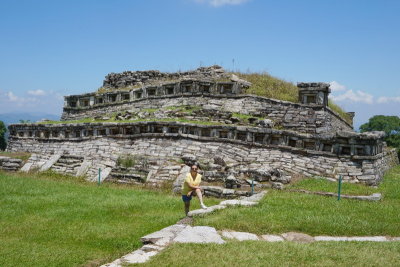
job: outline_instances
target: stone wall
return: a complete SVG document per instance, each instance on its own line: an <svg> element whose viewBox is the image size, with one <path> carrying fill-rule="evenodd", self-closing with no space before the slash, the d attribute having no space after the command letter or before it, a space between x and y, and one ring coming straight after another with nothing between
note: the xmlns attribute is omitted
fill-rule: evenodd
<svg viewBox="0 0 400 267"><path fill-rule="evenodd" d="M0 168L1 170L10 171L15 171L19 170L22 166L23 162L21 159L17 159L4 156L0 156Z"/></svg>
<svg viewBox="0 0 400 267"><path fill-rule="evenodd" d="M95 106L77 109L78 108L64 108L62 116L62 120L77 120L90 117L92 118L109 114L128 110L133 111L139 111L143 109L156 109L174 106L200 106L204 109L213 110L222 110L230 112L235 112L257 116L263 116L271 119L278 125L286 129L309 133L328 133L333 131L352 130L352 125L349 124L333 111L329 108L320 106L299 104L250 95L223 96L194 94L192 95L183 97L171 96L167 97L163 96L157 96L150 98L136 100L129 102Z"/></svg>
<svg viewBox="0 0 400 267"><path fill-rule="evenodd" d="M157 70L139 71L127 71L120 73L111 73L106 76L102 87L109 88L126 88L146 85L149 84L156 84L162 82L169 81L171 82L179 80L200 80L210 82L218 80L231 80L236 81L245 86L251 85L246 81L240 79L235 75L225 72L223 68L217 65L207 67L201 67L192 71L169 73L161 72Z"/></svg>
<svg viewBox="0 0 400 267"><path fill-rule="evenodd" d="M70 124L15 124L9 126L10 136L9 146L11 151L15 140L20 139L24 140L35 139L46 141L52 140L62 142L69 140L78 140L109 136L123 138L164 137L185 138L198 140L233 143L265 147L274 146L290 147L294 149L317 151L342 156L372 156L382 153L383 147L385 146L383 142L384 132L371 132L365 133L345 132L340 132L328 134L308 134L285 130L279 130L267 128L243 126L209 125L162 121L151 121L147 122L119 123L92 123Z"/></svg>
<svg viewBox="0 0 400 267"><path fill-rule="evenodd" d="M98 168L115 168L118 156L128 154L145 156L158 159L178 159L187 153L195 154L199 159L208 159L219 156L231 164L245 168L259 168L265 166L281 169L289 173L310 176L320 176L336 178L341 174L346 181L377 184L382 178L384 172L394 164L399 163L394 150L387 150L382 140L382 134L360 134L349 132L328 136L303 134L287 131L243 127L213 126L159 122L145 122L143 123L120 124L112 123L105 124L57 125L14 125L10 126L11 135L8 150L13 151L26 151L47 157L54 154L65 155L74 155L82 157L89 167L87 173L88 177L96 177ZM73 135L66 137L62 130L70 130ZM35 126L40 135L36 137ZM53 137L53 132L57 132L58 137ZM27 136L31 133L32 137Z"/></svg>

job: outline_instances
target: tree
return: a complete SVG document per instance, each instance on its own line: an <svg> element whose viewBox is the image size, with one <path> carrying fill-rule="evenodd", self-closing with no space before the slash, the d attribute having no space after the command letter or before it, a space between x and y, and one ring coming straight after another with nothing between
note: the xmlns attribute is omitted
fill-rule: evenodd
<svg viewBox="0 0 400 267"><path fill-rule="evenodd" d="M369 122L362 125L360 127L361 132L372 131L383 131L385 132L387 136L400 134L400 118L397 116L392 116L376 115L369 119Z"/></svg>
<svg viewBox="0 0 400 267"><path fill-rule="evenodd" d="M400 118L397 116L392 116L376 115L369 119L368 123L366 123L360 126L360 132L373 131L384 131L386 134L385 140L389 146L397 148L400 155Z"/></svg>
<svg viewBox="0 0 400 267"><path fill-rule="evenodd" d="M5 125L1 120L0 122L0 150L5 150L7 145L6 140L5 134L6 134L7 129Z"/></svg>

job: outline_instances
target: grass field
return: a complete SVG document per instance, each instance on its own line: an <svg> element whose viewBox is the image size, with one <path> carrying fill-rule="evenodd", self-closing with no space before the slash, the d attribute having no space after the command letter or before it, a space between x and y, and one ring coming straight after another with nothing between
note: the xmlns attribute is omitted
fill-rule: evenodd
<svg viewBox="0 0 400 267"><path fill-rule="evenodd" d="M0 266L97 266L114 260L140 247L140 237L172 224L183 217L182 204L180 198L163 191L156 192L145 189L109 184L96 185L79 179L50 173L38 174L13 174L0 172ZM258 206L247 208L231 208L220 211L203 218L195 218L195 225L211 225L219 230L226 229L251 232L258 234L277 233L292 231L304 232L313 235L353 236L366 235L379 235L400 236L400 165L386 175L382 184L377 189L359 185L343 184L343 194L370 194L376 192L383 192L384 198L379 202L366 202L333 198L282 191L271 190ZM332 266L336 265L355 266L399 266L400 242L383 243L339 242L320 242L311 244L252 242L235 242L231 241L224 245L188 245L180 244L172 245L143 266L242 266L246 265L261 266L310 266ZM316 191L336 191L336 184L317 179L309 179L298 182L290 187ZM214 199L206 199L206 205L213 205L219 201ZM194 201L193 208L198 208L198 202Z"/></svg>
<svg viewBox="0 0 400 267"><path fill-rule="evenodd" d="M286 242L278 243L271 243L259 241L236 242L232 241L222 245L212 244L213 245L194 244L175 244L151 259L147 263L131 265L130 266L172 266L176 267L191 266L279 266L384 266L400 266L400 242L387 243L357 242L323 242L304 244Z"/></svg>
<svg viewBox="0 0 400 267"><path fill-rule="evenodd" d="M384 182L375 190L362 185L344 184L342 194L369 194L377 191L383 193L383 200L376 202L343 199L339 201L335 198L283 191L270 191L259 205L249 208L242 208L226 209L205 217L194 220L197 225L209 225L221 230L226 229L249 232L260 234L273 233L281 233L291 231L297 231L315 235L352 235L356 236L367 235L383 235L400 236L400 165L385 174ZM320 191L336 191L336 184L316 179L302 181L292 187Z"/></svg>
<svg viewBox="0 0 400 267"><path fill-rule="evenodd" d="M245 231L260 234L296 231L316 235L330 235L334 236L347 235L383 235L400 236L400 165L385 175L384 181L377 189L361 185L343 184L343 194L359 194L366 195L381 191L385 198L379 202L365 202L354 200L344 200L338 201L334 198L296 193L284 191L270 191L257 207L245 208L232 208L219 211L211 215L194 220L196 225L207 225L215 227L219 230L228 229L238 231ZM320 242L305 244L287 242L277 243L271 243L259 241L252 241L240 242L230 241L224 245L174 244L141 266L400 266L400 242L383 243L373 242ZM317 191L336 192L338 184L319 179L305 179L289 187Z"/></svg>
<svg viewBox="0 0 400 267"><path fill-rule="evenodd" d="M175 223L184 216L182 201L178 197L166 193L106 184L99 186L95 184L51 174L33 175L12 174L0 172L0 266L96 266L100 264L109 262L140 247L140 237ZM207 199L206 203L214 204L215 200ZM198 201L194 201L193 206L198 208Z"/></svg>

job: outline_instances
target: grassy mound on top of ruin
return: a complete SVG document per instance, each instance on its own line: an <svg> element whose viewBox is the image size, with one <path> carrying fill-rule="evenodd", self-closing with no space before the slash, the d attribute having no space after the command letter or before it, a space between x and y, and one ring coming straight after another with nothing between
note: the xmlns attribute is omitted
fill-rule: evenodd
<svg viewBox="0 0 400 267"><path fill-rule="evenodd" d="M386 174L382 183L376 190L384 195L382 201L374 202L345 199L337 200L336 198L285 191L270 190L264 199L256 206L249 208L224 209L209 216L195 220L195 225L208 225L220 230L226 229L263 234L279 234L291 231L296 231L314 235L353 236L379 235L400 236L400 180L400 166L397 166ZM363 185L359 185L360 189L354 189L345 185L341 194L367 193ZM300 188L309 189L320 189L320 180L310 180ZM332 183L332 192L335 187Z"/></svg>
<svg viewBox="0 0 400 267"><path fill-rule="evenodd" d="M236 75L243 79L248 81L252 83L252 86L245 90L245 94L251 94L261 96L269 98L297 103L299 102L298 95L298 89L296 85L292 83L279 78L275 77L271 75L266 72L256 73L247 73L237 72ZM329 100L329 107L334 111L340 115L345 121L351 123L351 119L345 111L331 100Z"/></svg>
<svg viewBox="0 0 400 267"><path fill-rule="evenodd" d="M281 79L275 77L265 72L260 73L234 73L239 77L252 83L252 86L245 90L245 94L251 94L279 100L288 101L298 103L298 91L297 86L290 82L285 81Z"/></svg>
<svg viewBox="0 0 400 267"><path fill-rule="evenodd" d="M0 266L97 266L111 261L140 247L140 237L158 230L175 223L184 216L183 207L180 197L161 191L154 191L119 185L90 183L75 177L64 176L52 173L34 174L13 174L0 172L0 208L1 212L0 221ZM216 200L206 199L206 205L215 204ZM198 201L193 201L193 208L199 208Z"/></svg>
<svg viewBox="0 0 400 267"><path fill-rule="evenodd" d="M272 243L260 241L253 241L237 242L231 241L223 245L215 244L175 244L169 247L143 264L127 265L131 266L217 266L308 266L400 266L399 254L400 248L400 242L385 243L373 242L319 242L307 244L303 244L291 242L276 242Z"/></svg>

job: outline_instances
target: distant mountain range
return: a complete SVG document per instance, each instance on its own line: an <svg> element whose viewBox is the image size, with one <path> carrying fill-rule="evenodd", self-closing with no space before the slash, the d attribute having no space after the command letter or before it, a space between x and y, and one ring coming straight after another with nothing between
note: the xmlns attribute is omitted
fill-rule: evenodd
<svg viewBox="0 0 400 267"><path fill-rule="evenodd" d="M41 113L2 113L4 114L0 114L0 121L2 121L7 125L15 123L19 123L21 119L22 120L26 121L28 120L31 122L35 122L39 121L43 119L55 120L59 120L60 119L60 115Z"/></svg>

